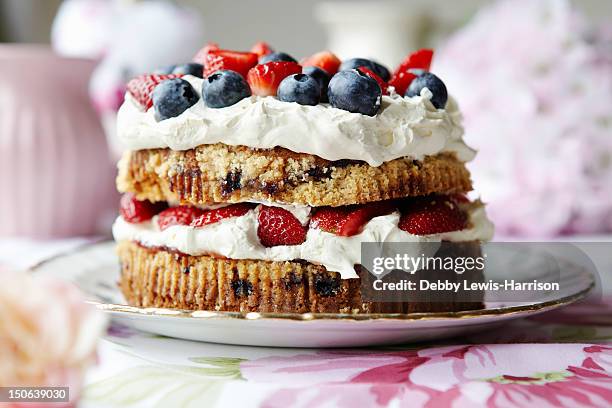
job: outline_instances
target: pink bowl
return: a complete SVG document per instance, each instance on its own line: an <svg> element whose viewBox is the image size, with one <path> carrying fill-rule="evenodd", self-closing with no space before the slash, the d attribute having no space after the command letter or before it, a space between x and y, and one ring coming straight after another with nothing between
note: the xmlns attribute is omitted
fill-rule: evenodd
<svg viewBox="0 0 612 408"><path fill-rule="evenodd" d="M22 236L34 238L52 238L96 234L108 229L117 201L114 185L115 168L110 159L104 133L88 97L88 82L96 62L85 60L64 58L56 55L46 47L34 46L0 45L0 190L3 198L0 202L0 236Z"/></svg>

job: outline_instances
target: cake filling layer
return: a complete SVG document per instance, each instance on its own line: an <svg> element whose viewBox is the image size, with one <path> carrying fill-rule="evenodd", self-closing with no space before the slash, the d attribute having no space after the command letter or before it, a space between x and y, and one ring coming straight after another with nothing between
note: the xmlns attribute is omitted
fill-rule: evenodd
<svg viewBox="0 0 612 408"><path fill-rule="evenodd" d="M312 263L323 265L329 271L340 272L342 279L358 278L353 265L361 263L361 242L407 242L416 244L445 241L460 242L491 240L493 233L493 224L488 220L483 206L470 204L465 207L468 217L468 227L462 230L430 235L413 235L399 228L400 213L396 211L390 214L373 218L365 225L360 233L352 236L341 236L314 228L309 228L304 242L299 245L287 245L268 247L262 245L257 235L259 206L238 217L227 218L215 223L199 227L193 227L185 225L174 225L162 230L158 226L157 217L143 223L129 223L119 216L113 227L113 234L116 241L133 241L147 247L160 247L172 249L190 255L216 255L233 259L253 259L275 261L288 261L302 259ZM420 256L425 249L413 244L414 256ZM296 213L304 217L303 209L296 209Z"/></svg>
<svg viewBox="0 0 612 408"><path fill-rule="evenodd" d="M335 108L326 103L313 106L283 102L274 97L250 96L233 105L222 108L207 108L201 100L178 116L157 122L152 108L145 112L129 93L118 115L118 134L124 145L131 150L139 150L155 148L169 148L173 150L189 150L200 145L220 143L266 149L279 146L300 153L312 154L332 161L345 159L366 161L370 166L379 166L383 163L403 157L420 160L427 156L445 152L454 152L461 161L471 161L476 153L464 143L461 116L455 101L450 97L445 109L436 109L431 102L432 94L426 87L419 96L409 98L394 94L382 97L382 105L380 111L372 117ZM197 92L201 92L202 79L191 76L185 76Z"/></svg>

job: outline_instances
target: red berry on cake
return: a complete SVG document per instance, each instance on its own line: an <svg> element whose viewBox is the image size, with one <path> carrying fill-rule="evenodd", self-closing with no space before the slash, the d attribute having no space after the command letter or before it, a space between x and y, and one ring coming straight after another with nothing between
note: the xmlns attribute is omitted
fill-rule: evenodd
<svg viewBox="0 0 612 408"><path fill-rule="evenodd" d="M396 93L403 96L406 92L413 80L423 72L428 71L430 68L433 57L433 50L429 49L421 49L407 56L395 70L392 77L389 82L389 85L394 87Z"/></svg>
<svg viewBox="0 0 612 408"><path fill-rule="evenodd" d="M401 72L398 74L394 74L389 82L388 86L393 86L397 94L403 96L410 85L417 76L413 73L409 72Z"/></svg>
<svg viewBox="0 0 612 408"><path fill-rule="evenodd" d="M332 77L338 70L341 64L341 60L335 55L329 51L323 51L315 54L309 57L304 59L301 63L304 67L309 66L315 66L320 68L324 70Z"/></svg>
<svg viewBox="0 0 612 408"><path fill-rule="evenodd" d="M203 214L204 210L195 207L185 206L179 206L166 209L158 214L157 221L159 227L162 231L172 226L181 225L189 226L195 219Z"/></svg>
<svg viewBox="0 0 612 408"><path fill-rule="evenodd" d="M306 238L307 230L293 214L287 210L279 207L269 206L262 205L259 212L258 219L258 224L257 234L262 245L269 247L287 245L298 245L304 242Z"/></svg>
<svg viewBox="0 0 612 408"><path fill-rule="evenodd" d="M212 51L215 50L219 50L219 48L218 44L213 42L209 42L201 49L196 53L192 60L193 62L205 65L206 60L206 56Z"/></svg>
<svg viewBox="0 0 612 408"><path fill-rule="evenodd" d="M466 194L462 193L458 193L450 196L450 198L458 204L466 204L470 203L470 199L468 198Z"/></svg>
<svg viewBox="0 0 612 408"><path fill-rule="evenodd" d="M200 227L220 221L226 218L243 216L257 205L249 203L240 203L205 211L204 213L193 220L190 225L193 227Z"/></svg>
<svg viewBox="0 0 612 408"><path fill-rule="evenodd" d="M411 70L420 70L429 71L430 69L433 57L433 50L429 49L421 49L407 56L400 64L394 72L394 76L400 73L404 72L408 72Z"/></svg>
<svg viewBox="0 0 612 408"><path fill-rule="evenodd" d="M137 200L133 193L125 193L120 200L120 214L125 221L129 223L141 223L149 220L167 207L165 203L153 203L147 200Z"/></svg>
<svg viewBox="0 0 612 408"><path fill-rule="evenodd" d="M276 61L258 65L250 69L247 76L247 81L251 88L252 94L260 96L275 96L279 85L282 80L289 75L301 73L302 67L297 63L285 61Z"/></svg>
<svg viewBox="0 0 612 408"><path fill-rule="evenodd" d="M250 52L242 52L226 50L212 50L207 55L203 65L205 66L204 73L205 78L219 70L232 70L237 72L246 78L246 76L249 70L258 63L258 55Z"/></svg>
<svg viewBox="0 0 612 408"><path fill-rule="evenodd" d="M356 68L360 71L370 77L374 79L379 85L382 91L383 96L384 95L389 95L388 90L388 84L379 76L371 70L364 66L360 66L362 67Z"/></svg>
<svg viewBox="0 0 612 408"><path fill-rule="evenodd" d="M467 216L459 207L453 199L443 196L430 196L419 198L411 199L402 210L402 215L399 222L399 228L414 235L429 235L461 230L467 227Z"/></svg>
<svg viewBox="0 0 612 408"><path fill-rule="evenodd" d="M384 201L370 203L363 205L339 207L325 207L318 210L311 218L310 227L332 233L341 236L352 236L358 234L363 231L363 226L375 217L389 214L397 209L397 204L392 201Z"/></svg>
<svg viewBox="0 0 612 408"><path fill-rule="evenodd" d="M251 48L250 52L257 54L259 58L260 57L270 54L274 51L266 42L260 41L259 41Z"/></svg>
<svg viewBox="0 0 612 408"><path fill-rule="evenodd" d="M150 74L144 74L134 78L127 83L127 90L138 103L140 104L143 109L148 110L153 105L152 96L153 89L162 82L168 79L180 78L183 75L170 74L166 75Z"/></svg>

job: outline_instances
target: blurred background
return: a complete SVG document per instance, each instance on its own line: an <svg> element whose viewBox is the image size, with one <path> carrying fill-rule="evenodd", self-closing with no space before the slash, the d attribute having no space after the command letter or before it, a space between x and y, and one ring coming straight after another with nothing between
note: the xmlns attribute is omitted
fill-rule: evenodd
<svg viewBox="0 0 612 408"><path fill-rule="evenodd" d="M444 39L447 35L467 22L481 8L492 3L492 0L465 0L457 1L435 0L398 0L394 2L372 1L336 1L311 0L297 4L283 0L240 0L224 1L202 0L175 0L176 4L191 7L203 17L206 23L206 29L202 41L213 39L229 48L244 48L250 46L255 36L274 41L278 48L290 50L297 55L309 55L319 50L329 41L328 32L322 20L349 18L355 8L364 7L379 8L381 4L397 5L401 13L394 13L399 18L408 17L410 37L402 39L410 51L410 42L416 41L420 45L431 44ZM25 42L46 43L50 42L50 27L63 0L0 0L0 40L4 42ZM581 0L575 3L595 22L609 22L612 17L612 2L605 0ZM320 18L318 11L322 4L339 3L338 14ZM372 27L374 22L365 19L354 22L366 36L371 31L379 31L387 27ZM137 2L132 0L94 0L89 3L107 2L126 5ZM392 14L386 18L396 19Z"/></svg>
<svg viewBox="0 0 612 408"><path fill-rule="evenodd" d="M299 59L326 48L342 57L371 57L393 68L408 53L423 46L436 48L433 71L443 79L465 114L466 141L481 152L470 166L477 191L487 203L500 237L540 238L576 236L601 236L612 231L612 2L605 0L490 0L327 1L292 2L281 0L236 1L156 0L0 0L0 182L7 197L17 197L0 203L0 237L53 238L108 234L115 212L117 197L113 183L116 160L121 150L114 135L115 114L122 101L127 79L162 66L189 61L196 51L211 40L228 49L246 50L261 39Z"/></svg>

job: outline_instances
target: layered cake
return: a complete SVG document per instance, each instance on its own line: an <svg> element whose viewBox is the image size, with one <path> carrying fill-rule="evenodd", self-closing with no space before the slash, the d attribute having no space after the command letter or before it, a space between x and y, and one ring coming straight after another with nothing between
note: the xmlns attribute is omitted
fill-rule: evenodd
<svg viewBox="0 0 612 408"><path fill-rule="evenodd" d="M344 313L451 311L482 307L482 300L434 302L421 301L377 302L362 298L362 282L371 278L361 265L361 245L365 242L456 242L469 253L478 252L481 242L490 239L494 231L481 202L467 199L472 184L465 165L476 153L464 143L460 112L441 79L429 71L433 52L423 49L408 56L394 72L369 59L357 58L341 61L332 52L320 52L299 62L286 53L272 51L266 43L259 43L249 52L227 51L210 44L198 52L191 63L166 68L132 79L118 117L118 134L127 149L119 164L118 188L123 194L119 216L113 228L121 264L120 287L128 302L136 306L228 311Z"/></svg>

